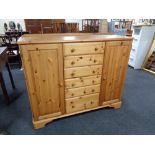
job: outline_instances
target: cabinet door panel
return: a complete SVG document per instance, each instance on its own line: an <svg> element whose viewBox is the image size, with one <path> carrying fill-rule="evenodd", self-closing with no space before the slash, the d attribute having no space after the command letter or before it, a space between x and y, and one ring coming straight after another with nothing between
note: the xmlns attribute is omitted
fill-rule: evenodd
<svg viewBox="0 0 155 155"><path fill-rule="evenodd" d="M127 66L130 52L131 46L131 42L129 41L122 42L120 41L115 41L113 42L107 42L106 44L106 48L104 58L103 68L102 77L102 81L101 85L102 85L101 90L100 101L102 105L103 103L108 101L118 99L120 100L121 98L121 94L124 82Z"/></svg>
<svg viewBox="0 0 155 155"><path fill-rule="evenodd" d="M38 111L38 116L42 116L50 114L54 114L54 113L59 115L64 112L63 111L63 100L65 99L59 98L63 96L61 89L59 85L63 82L63 73L60 74L60 71L62 67L63 67L61 62L63 61L61 54L62 53L61 48L59 45L51 45L49 44L45 45L29 45L25 46L25 50L23 50L23 60L26 72L25 71L26 77L26 78L30 78L32 79L31 83L28 83L28 88L31 85L33 92L32 91L33 97L31 98L35 98L38 101L34 102L31 100L33 106L35 103L35 107L37 107Z"/></svg>

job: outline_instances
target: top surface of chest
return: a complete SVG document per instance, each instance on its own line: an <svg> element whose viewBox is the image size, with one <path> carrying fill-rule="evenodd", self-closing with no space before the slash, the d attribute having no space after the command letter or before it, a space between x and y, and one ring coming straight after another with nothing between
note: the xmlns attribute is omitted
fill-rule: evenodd
<svg viewBox="0 0 155 155"><path fill-rule="evenodd" d="M79 33L75 34L67 33L63 34L64 33L60 34L28 34L24 35L18 40L18 44L35 44L52 43L66 43L83 42L90 42L94 41L96 42L107 41L111 41L128 40L133 40L131 39L133 38L124 36L116 35L105 35L98 33L100 34L89 34Z"/></svg>

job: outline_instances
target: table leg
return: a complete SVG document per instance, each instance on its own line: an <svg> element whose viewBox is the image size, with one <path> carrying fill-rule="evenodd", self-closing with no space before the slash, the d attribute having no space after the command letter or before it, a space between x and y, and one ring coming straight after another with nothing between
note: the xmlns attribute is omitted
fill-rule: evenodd
<svg viewBox="0 0 155 155"><path fill-rule="evenodd" d="M6 66L6 67L8 71L10 79L13 89L15 89L16 88L14 82L10 68L9 64L8 63L7 61Z"/></svg>
<svg viewBox="0 0 155 155"><path fill-rule="evenodd" d="M3 75L1 71L0 73L0 82L4 96L7 102L9 103L10 102L10 98L7 92L7 91L3 77Z"/></svg>

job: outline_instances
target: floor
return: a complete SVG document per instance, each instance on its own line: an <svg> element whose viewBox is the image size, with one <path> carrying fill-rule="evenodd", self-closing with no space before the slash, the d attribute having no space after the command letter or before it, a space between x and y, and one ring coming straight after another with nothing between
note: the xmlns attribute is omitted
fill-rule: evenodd
<svg viewBox="0 0 155 155"><path fill-rule="evenodd" d="M151 74L141 70L133 70L132 68L128 68L124 91L123 96L123 104L121 108L116 110L112 109L103 109L77 115L53 121L54 122L50 123L44 128L36 130L32 128L31 115L28 97L24 81L23 71L16 69L13 70L13 74L18 92L20 92L20 97L14 101L11 105L7 106L4 102L1 90L0 93L0 129L12 135L35 135L39 134L44 135L80 135L119 135L121 134L126 135L151 134L155 134L155 76ZM10 85L9 80L8 81L7 86L9 89ZM7 73L5 73L5 78L8 78ZM9 91L11 94L12 90L10 88Z"/></svg>

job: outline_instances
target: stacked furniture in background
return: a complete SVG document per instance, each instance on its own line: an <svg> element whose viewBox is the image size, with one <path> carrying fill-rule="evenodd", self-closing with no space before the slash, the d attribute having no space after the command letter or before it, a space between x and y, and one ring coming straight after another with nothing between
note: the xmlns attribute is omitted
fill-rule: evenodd
<svg viewBox="0 0 155 155"><path fill-rule="evenodd" d="M99 32L102 33L108 33L108 23L107 19L101 19L100 21L99 28Z"/></svg>
<svg viewBox="0 0 155 155"><path fill-rule="evenodd" d="M98 19L83 19L82 22L82 32L91 33L95 32L99 32L99 28L100 20Z"/></svg>
<svg viewBox="0 0 155 155"><path fill-rule="evenodd" d="M65 19L25 19L26 30L30 32L31 34L35 34L52 33L60 33L79 32L79 23L65 23Z"/></svg>
<svg viewBox="0 0 155 155"><path fill-rule="evenodd" d="M0 37L2 41L1 46L6 47L7 47L7 50L8 60L11 66L16 66L17 63L18 65L18 66L20 69L22 65L21 62L19 47L17 43L18 38L22 36L24 34L28 34L28 32L23 31L19 31L15 29L16 30L11 31L13 30L9 30L5 32L5 34L0 35Z"/></svg>
<svg viewBox="0 0 155 155"><path fill-rule="evenodd" d="M132 33L133 40L132 47L129 60L129 65L135 69L141 69L143 63L147 53L150 47L154 36L155 30L155 25L133 25L133 35Z"/></svg>
<svg viewBox="0 0 155 155"><path fill-rule="evenodd" d="M148 61L147 61L145 66L143 66L147 69L151 70L155 72L155 50L148 59Z"/></svg>

